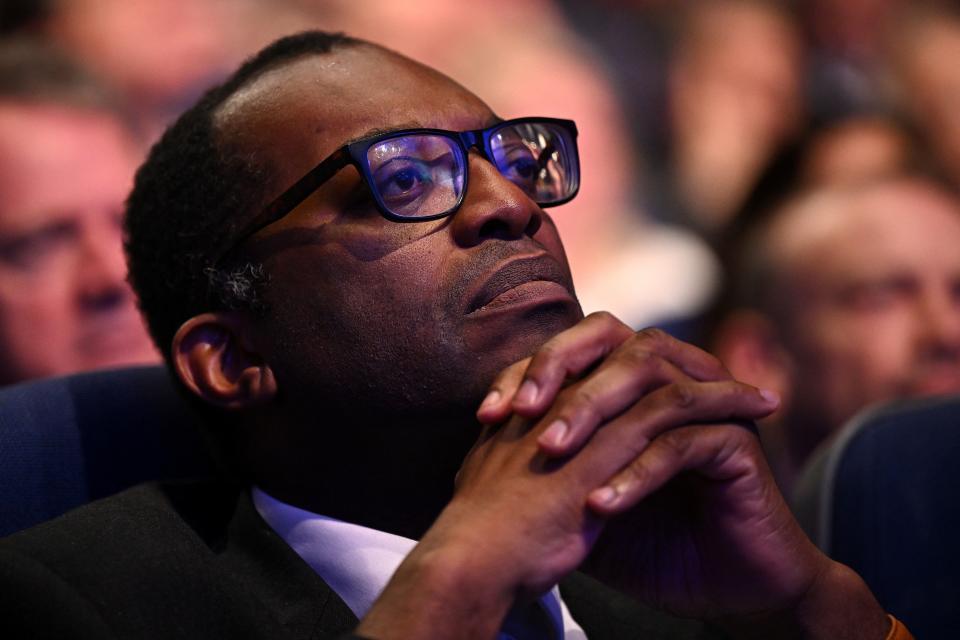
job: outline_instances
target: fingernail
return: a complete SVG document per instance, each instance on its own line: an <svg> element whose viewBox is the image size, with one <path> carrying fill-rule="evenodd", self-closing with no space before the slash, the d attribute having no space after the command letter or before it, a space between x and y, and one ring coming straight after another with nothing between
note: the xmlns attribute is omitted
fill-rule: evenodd
<svg viewBox="0 0 960 640"><path fill-rule="evenodd" d="M594 490L590 495L590 499L595 503L606 505L608 505L614 502L618 496L618 492L611 486L607 486Z"/></svg>
<svg viewBox="0 0 960 640"><path fill-rule="evenodd" d="M565 442L568 431L568 425L563 419L557 419L549 425L545 431L539 436L538 440L541 444L554 447L561 447Z"/></svg>
<svg viewBox="0 0 960 640"><path fill-rule="evenodd" d="M528 379L522 384L517 393L515 400L518 404L527 405L532 405L536 400L538 393L538 385L532 380Z"/></svg>
<svg viewBox="0 0 960 640"><path fill-rule="evenodd" d="M501 393L496 389L490 391L484 399L479 407L478 411L482 411L489 408L498 403L501 398Z"/></svg>
<svg viewBox="0 0 960 640"><path fill-rule="evenodd" d="M768 389L760 389L759 392L760 396L769 404L779 404L780 400L780 397L778 393L772 390Z"/></svg>

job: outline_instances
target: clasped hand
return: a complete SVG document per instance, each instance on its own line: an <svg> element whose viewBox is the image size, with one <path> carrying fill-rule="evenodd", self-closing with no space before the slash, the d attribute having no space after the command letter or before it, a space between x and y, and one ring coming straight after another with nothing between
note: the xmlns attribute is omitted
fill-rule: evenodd
<svg viewBox="0 0 960 640"><path fill-rule="evenodd" d="M798 528L773 481L750 422L776 409L777 396L736 381L715 357L656 330L635 332L608 314L595 314L545 344L535 355L506 369L495 381L477 416L487 427L462 469L453 508L474 520L475 548L499 548L503 564L496 569L513 575L522 593L538 594L578 567L654 606L685 616L710 617L750 614L786 606L809 586L824 559Z"/></svg>
<svg viewBox="0 0 960 640"><path fill-rule="evenodd" d="M735 380L716 358L655 329L635 332L608 314L594 314L544 344L534 355L507 368L497 377L476 415L485 428L460 469L456 494L402 566L361 630L403 632L408 637L491 637L510 605L539 596L573 570L582 570L652 606L680 615L714 620L737 634L781 635L784 626L802 637L837 637L835 629L855 629L875 638L887 623L882 611L855 573L824 556L802 532L777 489L751 423L777 408L778 397Z"/></svg>

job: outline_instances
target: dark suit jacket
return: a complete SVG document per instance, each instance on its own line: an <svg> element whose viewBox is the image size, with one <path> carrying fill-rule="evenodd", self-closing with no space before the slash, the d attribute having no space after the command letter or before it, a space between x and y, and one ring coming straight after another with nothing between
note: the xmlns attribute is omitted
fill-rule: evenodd
<svg viewBox="0 0 960 640"><path fill-rule="evenodd" d="M346 605L257 514L247 491L219 483L180 485L142 485L0 541L0 638L195 638L207 640L221 638L323 638L346 637L358 621ZM574 575L560 586L565 603L592 640L662 638L697 640L720 637L697 621L679 620L646 608L586 577Z"/></svg>

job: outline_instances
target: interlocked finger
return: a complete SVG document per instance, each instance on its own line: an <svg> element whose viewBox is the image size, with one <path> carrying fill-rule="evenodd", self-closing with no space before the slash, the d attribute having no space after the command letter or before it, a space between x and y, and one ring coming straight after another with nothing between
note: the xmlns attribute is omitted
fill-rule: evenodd
<svg viewBox="0 0 960 640"><path fill-rule="evenodd" d="M610 315L591 316L577 327L561 334L549 341L532 357L513 402L513 410L528 417L541 416L552 403L558 391L568 379L581 377L613 354L634 354L637 362L645 362L654 356L666 360L692 379L704 381L730 379L730 375L717 358L691 345L679 341L659 329L648 329L635 333Z"/></svg>
<svg viewBox="0 0 960 640"><path fill-rule="evenodd" d="M571 453L581 446L595 430L633 405L641 398L656 389L667 384L689 382L690 378L671 362L650 353L634 349L623 349L613 354L588 377L562 391L544 420L546 428L538 437L538 443L545 454L552 456L563 456Z"/></svg>
<svg viewBox="0 0 960 640"><path fill-rule="evenodd" d="M632 461L601 487L590 493L587 504L601 515L610 516L625 512L662 487L683 471L695 471L713 480L730 481L743 474L754 472L756 468L755 461L759 454L748 452L759 447L748 431L732 425L701 425L683 427L669 431L656 438Z"/></svg>
<svg viewBox="0 0 960 640"><path fill-rule="evenodd" d="M571 465L581 468L598 487L620 470L641 456L655 439L672 430L692 424L719 423L756 419L766 416L779 405L776 396L733 380L711 382L688 382L668 384L650 393L628 410L607 423L605 427L596 431L580 453L571 461ZM757 440L747 429L735 428L744 438Z"/></svg>

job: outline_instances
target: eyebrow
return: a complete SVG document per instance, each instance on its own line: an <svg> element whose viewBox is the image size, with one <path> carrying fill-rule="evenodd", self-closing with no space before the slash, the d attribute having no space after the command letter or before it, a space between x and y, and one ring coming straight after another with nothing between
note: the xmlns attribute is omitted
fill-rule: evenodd
<svg viewBox="0 0 960 640"><path fill-rule="evenodd" d="M390 127L375 127L368 130L353 138L347 140L344 144L350 144L370 137L402 130L408 129L429 128L423 126L420 122L409 121ZM494 114L485 124L482 128L486 128L501 123L504 119Z"/></svg>
<svg viewBox="0 0 960 640"><path fill-rule="evenodd" d="M420 123L410 121L396 126L388 127L375 127L370 129L351 139L347 140L345 144L351 144L369 137L385 134L400 130L408 129L423 128Z"/></svg>

